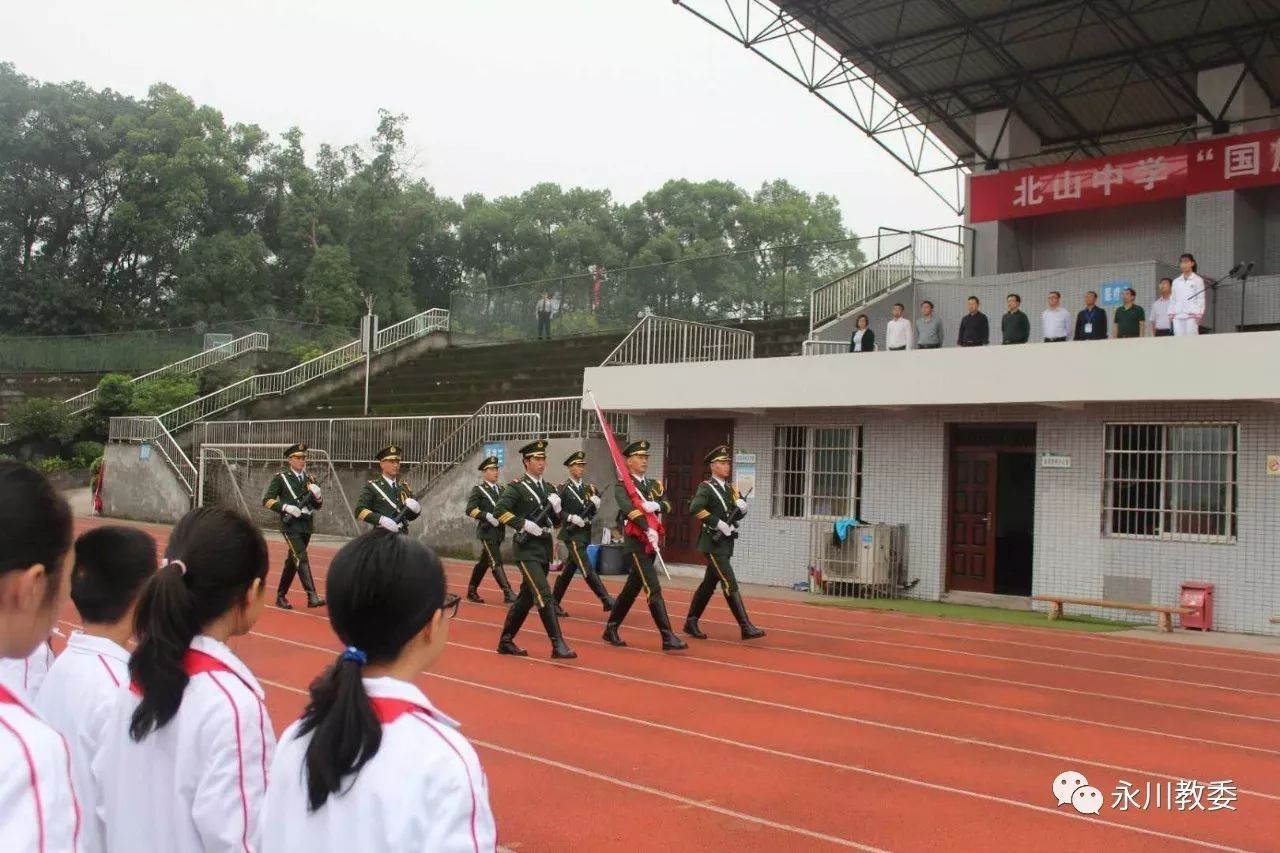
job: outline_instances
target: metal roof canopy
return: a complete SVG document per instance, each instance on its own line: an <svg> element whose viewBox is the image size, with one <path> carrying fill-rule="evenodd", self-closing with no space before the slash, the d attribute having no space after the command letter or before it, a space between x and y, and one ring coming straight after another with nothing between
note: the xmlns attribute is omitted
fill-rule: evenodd
<svg viewBox="0 0 1280 853"><path fill-rule="evenodd" d="M1197 73L1205 69L1240 64L1255 77L1273 106L1280 98L1280 0L777 0L673 0L790 76L873 139L959 213L963 213L965 174L973 165L994 160L975 140L976 115L1008 108L1042 140L1039 154L1016 160L1016 167L1043 165L1128 150L1173 144L1193 138L1197 125L1209 124L1224 133L1223 119L1244 78L1237 82L1226 104L1214 111L1197 94Z"/></svg>

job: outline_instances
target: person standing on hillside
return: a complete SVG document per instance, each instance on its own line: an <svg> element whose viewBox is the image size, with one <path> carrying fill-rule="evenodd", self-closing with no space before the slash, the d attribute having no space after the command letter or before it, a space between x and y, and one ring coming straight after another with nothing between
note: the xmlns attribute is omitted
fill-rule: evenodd
<svg viewBox="0 0 1280 853"><path fill-rule="evenodd" d="M549 292L544 292L537 304L537 339L542 340L551 338L551 319L556 308Z"/></svg>
<svg viewBox="0 0 1280 853"><path fill-rule="evenodd" d="M313 514L323 506L322 494L313 477L305 471L307 445L299 443L289 447L285 452L287 467L272 478L263 494L263 506L279 514L281 531L290 552L285 561L275 604L280 609L293 609L287 595L295 575L299 577L307 596L309 609L325 605L325 599L318 594L309 563L308 547L315 528Z"/></svg>

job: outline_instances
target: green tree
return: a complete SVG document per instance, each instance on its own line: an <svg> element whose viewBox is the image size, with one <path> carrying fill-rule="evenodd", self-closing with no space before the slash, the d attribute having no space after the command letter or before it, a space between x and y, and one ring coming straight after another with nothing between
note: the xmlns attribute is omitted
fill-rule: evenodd
<svg viewBox="0 0 1280 853"><path fill-rule="evenodd" d="M306 318L309 322L350 326L357 323L362 310L360 296L356 287L356 274L345 246L321 246L315 251L304 280L302 307Z"/></svg>

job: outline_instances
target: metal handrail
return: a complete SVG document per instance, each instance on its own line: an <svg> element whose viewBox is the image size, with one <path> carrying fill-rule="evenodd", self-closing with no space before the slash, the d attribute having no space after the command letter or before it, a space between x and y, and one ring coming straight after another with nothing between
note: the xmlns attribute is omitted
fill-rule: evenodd
<svg viewBox="0 0 1280 853"><path fill-rule="evenodd" d="M362 341L356 340L284 371L252 376L158 416L167 429L174 432L219 412L250 402L261 397L281 395L317 379L358 363L364 356ZM379 333L373 350L380 353L433 331L447 331L449 327L448 311L441 309L431 309L394 325Z"/></svg>
<svg viewBox="0 0 1280 853"><path fill-rule="evenodd" d="M835 341L815 339L808 339L802 343L802 354L806 356L826 355L849 352L849 343L845 341Z"/></svg>
<svg viewBox="0 0 1280 853"><path fill-rule="evenodd" d="M374 464L378 450L392 443L399 445L404 459L413 459L429 451L473 415L434 415L430 416L397 416L358 418L246 420L232 421L200 421L193 426L192 457L198 456L201 448L208 444L270 444L284 447L299 442L325 450L330 460L337 463Z"/></svg>
<svg viewBox="0 0 1280 853"><path fill-rule="evenodd" d="M149 442L159 450L182 483L189 497L194 498L197 473L197 468L170 432L164 426L158 417L136 417L114 417L110 419L109 430L109 441L119 443Z"/></svg>
<svg viewBox="0 0 1280 853"><path fill-rule="evenodd" d="M267 351L269 347L269 334L262 332L254 332L221 345L130 379L130 383L138 383L170 375L191 375L211 366L252 351ZM67 415L75 415L92 408L98 398L99 391L96 387L62 402ZM11 430L8 423L0 425L0 444L11 440Z"/></svg>
<svg viewBox="0 0 1280 853"><path fill-rule="evenodd" d="M604 360L600 366L683 363L687 362L750 359L754 354L754 333L749 330L650 315L642 319Z"/></svg>
<svg viewBox="0 0 1280 853"><path fill-rule="evenodd" d="M812 291L810 295L810 338L827 326L837 322L857 310L907 284L924 280L938 280L960 277L964 271L965 244L922 231L900 232L893 229L880 229L895 237L906 237L906 244Z"/></svg>

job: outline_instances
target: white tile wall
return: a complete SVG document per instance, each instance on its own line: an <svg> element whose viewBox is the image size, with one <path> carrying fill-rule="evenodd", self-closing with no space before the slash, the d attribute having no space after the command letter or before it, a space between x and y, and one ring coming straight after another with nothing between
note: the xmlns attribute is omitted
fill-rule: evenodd
<svg viewBox="0 0 1280 853"><path fill-rule="evenodd" d="M819 415L779 411L736 418L736 449L757 454L757 483L752 512L744 526L735 564L743 581L788 586L807 577L808 521L770 518L773 427L786 424L863 424L863 520L908 524L910 577L921 579L912 595L935 600L944 592L946 497L945 437L948 423L1036 422L1039 451L1071 454L1071 469L1038 469L1036 487L1033 592L1101 597L1104 575L1150 579L1154 602L1174 603L1181 582L1192 580L1216 583L1214 616L1216 629L1280 635L1280 628L1267 620L1280 612L1280 478L1266 474L1266 456L1280 454L1280 406L1227 403L1220 405L1091 406L1077 412L1035 407L972 407L891 412L867 410L835 410ZM1238 486L1239 534L1237 544L1227 545L1107 539L1100 534L1104 425L1109 421L1205 420L1238 420L1240 427ZM651 472L661 477L661 434L666 415L634 416L631 437L648 437L655 443ZM1107 611L1097 614L1148 622L1142 615Z"/></svg>

